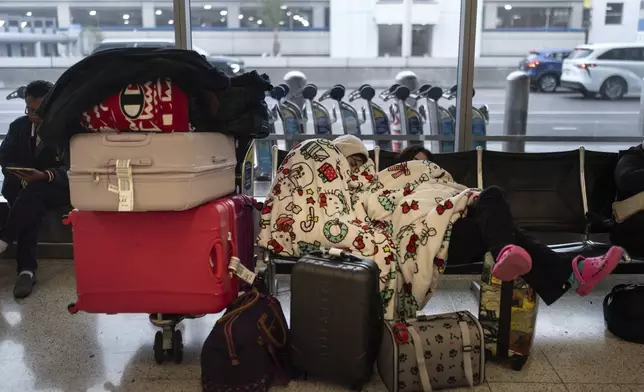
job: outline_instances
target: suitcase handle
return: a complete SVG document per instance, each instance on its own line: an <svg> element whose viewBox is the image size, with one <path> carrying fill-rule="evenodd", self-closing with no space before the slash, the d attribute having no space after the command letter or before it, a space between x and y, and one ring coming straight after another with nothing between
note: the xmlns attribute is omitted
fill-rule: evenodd
<svg viewBox="0 0 644 392"><path fill-rule="evenodd" d="M227 268L221 266L222 260L228 260L224 254L222 245L220 241L216 241L213 245L211 251L209 261L209 265L212 273L214 277L218 280L222 280L224 273Z"/></svg>
<svg viewBox="0 0 644 392"><path fill-rule="evenodd" d="M130 166L152 166L153 164L153 159L149 157L144 157L146 158L138 158L130 159ZM101 166L107 167L111 167L116 166L117 159L109 159L102 165Z"/></svg>
<svg viewBox="0 0 644 392"><path fill-rule="evenodd" d="M361 261L361 258L343 250L338 248L331 248L327 250L315 250L309 253L312 255L323 256L326 254L336 257L340 259L345 259L349 261Z"/></svg>
<svg viewBox="0 0 644 392"><path fill-rule="evenodd" d="M104 136L103 140L103 144L107 146L114 147L138 147L142 146L149 145L151 141L151 135L147 133L109 133Z"/></svg>

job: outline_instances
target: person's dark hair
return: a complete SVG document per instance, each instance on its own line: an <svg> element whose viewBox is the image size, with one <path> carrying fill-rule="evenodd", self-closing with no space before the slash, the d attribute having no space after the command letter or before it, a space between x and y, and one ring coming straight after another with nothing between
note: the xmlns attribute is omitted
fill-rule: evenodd
<svg viewBox="0 0 644 392"><path fill-rule="evenodd" d="M45 96L52 89L53 85L52 83L47 81L41 80L36 80L29 83L26 87L24 93L25 98L29 96L36 98L41 98Z"/></svg>
<svg viewBox="0 0 644 392"><path fill-rule="evenodd" d="M427 156L429 160L432 160L433 154L427 149L422 145L409 145L399 154L398 159L399 163L415 160L415 156L419 153L423 153Z"/></svg>

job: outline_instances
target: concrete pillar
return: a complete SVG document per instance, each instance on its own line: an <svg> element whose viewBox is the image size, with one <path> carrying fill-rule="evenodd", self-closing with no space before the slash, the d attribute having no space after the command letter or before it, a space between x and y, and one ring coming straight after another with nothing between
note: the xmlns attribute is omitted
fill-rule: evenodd
<svg viewBox="0 0 644 392"><path fill-rule="evenodd" d="M69 27L71 23L71 15L70 10L69 3L59 3L57 6L57 15L58 27L65 28Z"/></svg>
<svg viewBox="0 0 644 392"><path fill-rule="evenodd" d="M147 28L152 28L156 27L155 8L155 4L152 2L144 2L141 4L142 10L142 27Z"/></svg>
<svg viewBox="0 0 644 392"><path fill-rule="evenodd" d="M412 22L412 18L413 0L404 0L404 17L402 27L402 44L401 53L402 57L406 58L411 57L412 51L412 31L413 27Z"/></svg>
<svg viewBox="0 0 644 392"><path fill-rule="evenodd" d="M325 26L325 6L321 5L315 5L313 9L313 16L312 27L317 28L324 28Z"/></svg>
<svg viewBox="0 0 644 392"><path fill-rule="evenodd" d="M239 3L229 3L227 8L228 12L227 17L227 23L228 23L227 27L232 28L239 28L240 26L240 22L238 18L238 16L240 13L240 7Z"/></svg>
<svg viewBox="0 0 644 392"><path fill-rule="evenodd" d="M42 42L40 41L34 43L34 51L35 57L42 57Z"/></svg>

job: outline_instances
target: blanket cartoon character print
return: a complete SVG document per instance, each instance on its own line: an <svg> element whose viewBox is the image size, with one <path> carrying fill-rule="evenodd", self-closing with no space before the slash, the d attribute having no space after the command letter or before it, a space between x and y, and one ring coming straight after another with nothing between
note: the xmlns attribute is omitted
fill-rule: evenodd
<svg viewBox="0 0 644 392"><path fill-rule="evenodd" d="M429 300L440 276L444 271L452 224L466 213L466 209L478 196L478 192L453 182L451 175L432 162L415 161L393 166L377 173L371 160L357 170L351 171L348 161L329 140L313 139L299 144L286 157L279 169L263 208L259 245L281 255L298 257L316 249L342 248L362 257L373 259L380 267L380 286L386 320L414 317Z"/></svg>

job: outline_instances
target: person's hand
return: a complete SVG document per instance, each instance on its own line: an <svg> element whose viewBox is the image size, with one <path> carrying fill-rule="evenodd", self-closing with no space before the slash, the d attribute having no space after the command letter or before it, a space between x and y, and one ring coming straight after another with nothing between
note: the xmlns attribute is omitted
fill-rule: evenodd
<svg viewBox="0 0 644 392"><path fill-rule="evenodd" d="M30 171L15 170L10 172L15 175L19 179L28 183L42 181L49 181L49 176L43 171L36 170Z"/></svg>

